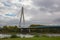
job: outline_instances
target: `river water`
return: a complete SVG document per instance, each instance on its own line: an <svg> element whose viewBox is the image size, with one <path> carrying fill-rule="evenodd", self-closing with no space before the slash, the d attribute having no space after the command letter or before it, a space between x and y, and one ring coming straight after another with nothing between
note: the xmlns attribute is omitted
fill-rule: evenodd
<svg viewBox="0 0 60 40"><path fill-rule="evenodd" d="M18 36L22 38L25 37L27 38L34 37L34 35L28 34L15 34ZM0 34L0 38L9 37L11 37L11 34ZM60 34L39 34L42 35L46 35L50 37L53 36L60 36Z"/></svg>
<svg viewBox="0 0 60 40"><path fill-rule="evenodd" d="M17 36L22 38L25 37L27 38L34 37L34 35L26 34L16 34ZM10 34L0 34L0 38L9 37L13 36Z"/></svg>

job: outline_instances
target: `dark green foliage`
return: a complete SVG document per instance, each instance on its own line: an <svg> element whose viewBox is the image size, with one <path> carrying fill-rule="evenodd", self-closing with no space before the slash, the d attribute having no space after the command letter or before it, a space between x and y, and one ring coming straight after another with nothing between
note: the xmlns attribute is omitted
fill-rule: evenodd
<svg viewBox="0 0 60 40"><path fill-rule="evenodd" d="M31 28L38 26L43 26L45 25L34 24L30 25L30 29Z"/></svg>
<svg viewBox="0 0 60 40"><path fill-rule="evenodd" d="M20 29L16 26L3 26L3 27L0 31L0 33L7 34L5 33L11 34L20 33L19 30Z"/></svg>
<svg viewBox="0 0 60 40"><path fill-rule="evenodd" d="M17 35L13 35L9 38L19 38Z"/></svg>
<svg viewBox="0 0 60 40"><path fill-rule="evenodd" d="M39 37L41 36L37 34L36 33L34 37Z"/></svg>
<svg viewBox="0 0 60 40"><path fill-rule="evenodd" d="M47 26L49 27L44 26L43 28L43 25L36 25L32 24L30 27L30 33L34 33L32 34L37 33L60 33L60 27L59 26L55 27L57 26L52 27L54 26L51 27ZM3 28L0 28L0 33L7 34L17 34L18 32L18 35L21 31L21 29L16 26L3 26ZM24 28L24 30L27 34L27 30L26 32ZM36 27L41 27L39 28L35 28ZM32 26L33 28L31 28ZM29 28L28 27L28 29L29 29Z"/></svg>

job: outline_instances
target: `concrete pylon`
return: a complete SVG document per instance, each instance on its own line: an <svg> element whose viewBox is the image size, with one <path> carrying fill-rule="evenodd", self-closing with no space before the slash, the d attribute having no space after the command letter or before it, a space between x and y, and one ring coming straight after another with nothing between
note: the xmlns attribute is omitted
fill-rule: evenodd
<svg viewBox="0 0 60 40"><path fill-rule="evenodd" d="M22 6L20 18L19 27L21 30L20 29L21 33L28 32L26 31L30 32L30 29L29 28L25 28L25 21L24 12L24 8ZM22 24L23 21L23 26L21 26Z"/></svg>
<svg viewBox="0 0 60 40"><path fill-rule="evenodd" d="M21 15L20 15L19 27L21 32L22 32L23 29L22 28L25 27L24 8L23 7L21 8ZM24 25L22 26L22 25ZM23 23L23 24L22 24Z"/></svg>
<svg viewBox="0 0 60 40"><path fill-rule="evenodd" d="M24 8L22 6L20 18L19 27L22 28L21 24L22 25L23 22L23 25L25 25L25 21L24 14ZM23 27L24 27L24 26L23 26Z"/></svg>

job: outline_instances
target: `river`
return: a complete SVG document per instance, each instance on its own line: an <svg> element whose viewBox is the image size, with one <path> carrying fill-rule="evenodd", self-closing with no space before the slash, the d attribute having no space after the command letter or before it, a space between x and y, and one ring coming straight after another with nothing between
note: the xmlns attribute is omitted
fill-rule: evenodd
<svg viewBox="0 0 60 40"><path fill-rule="evenodd" d="M28 34L15 34L18 36L22 38L25 37L27 38L34 37L34 35ZM9 37L11 37L11 34L0 34L0 38ZM60 34L39 34L42 35L46 35L50 37L53 36L60 36Z"/></svg>

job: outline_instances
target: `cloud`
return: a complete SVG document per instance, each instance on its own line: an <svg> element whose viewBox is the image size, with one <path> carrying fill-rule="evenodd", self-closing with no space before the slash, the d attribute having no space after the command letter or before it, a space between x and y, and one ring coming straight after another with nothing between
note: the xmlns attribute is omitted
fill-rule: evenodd
<svg viewBox="0 0 60 40"><path fill-rule="evenodd" d="M56 23L60 23L60 18L58 18L53 21Z"/></svg>
<svg viewBox="0 0 60 40"><path fill-rule="evenodd" d="M13 13L4 14L7 16L13 16L13 17L17 15Z"/></svg>
<svg viewBox="0 0 60 40"><path fill-rule="evenodd" d="M44 7L42 8L47 11L57 12L60 11L59 7L60 9L60 4L59 0L34 0L36 1L33 0L33 5L40 7ZM46 10L46 9L47 9L48 10Z"/></svg>
<svg viewBox="0 0 60 40"><path fill-rule="evenodd" d="M55 24L59 24L58 23L60 24L58 21L60 20L56 18L60 18L60 0L22 0L24 1L20 0L0 0L0 25L18 25L20 16L21 14L21 10L22 4L24 4L23 8L24 6L24 12L25 16L26 24L44 24L48 25L53 24L51 25ZM53 21L57 21L57 23L56 23ZM12 13L12 14L11 15L11 13Z"/></svg>
<svg viewBox="0 0 60 40"><path fill-rule="evenodd" d="M4 2L1 2L6 6L11 7L12 4L8 1Z"/></svg>

